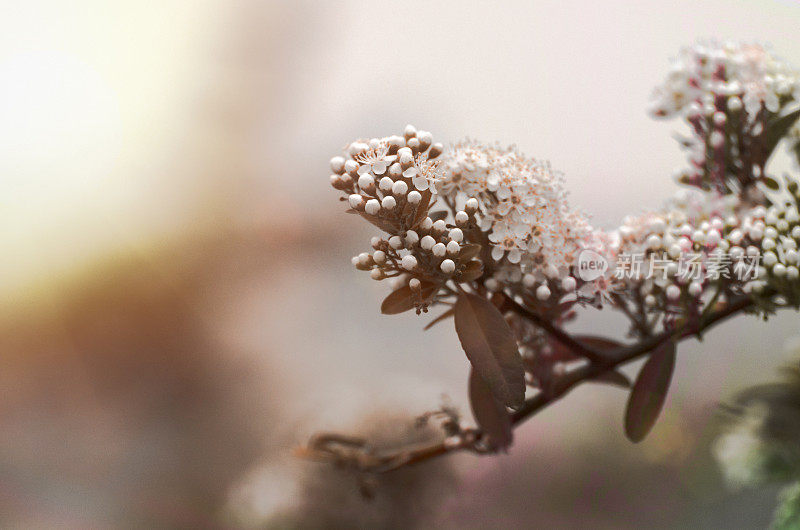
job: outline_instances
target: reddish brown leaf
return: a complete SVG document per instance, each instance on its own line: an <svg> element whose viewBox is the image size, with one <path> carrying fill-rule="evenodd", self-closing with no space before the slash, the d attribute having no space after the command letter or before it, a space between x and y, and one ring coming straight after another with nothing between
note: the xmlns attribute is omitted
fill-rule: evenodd
<svg viewBox="0 0 800 530"><path fill-rule="evenodd" d="M487 437L489 445L494 449L504 449L511 445L513 434L510 417L504 405L495 398L490 389L481 376L473 369L470 373L469 382L469 395L471 408L476 422Z"/></svg>
<svg viewBox="0 0 800 530"><path fill-rule="evenodd" d="M466 261L476 257L480 255L481 249L481 245L473 243L462 246L459 252L459 259Z"/></svg>
<svg viewBox="0 0 800 530"><path fill-rule="evenodd" d="M654 425L663 406L673 373L675 361L675 344L671 342L664 344L652 352L649 358L642 368L631 392L627 406L625 417L625 432L627 437L635 443L644 439Z"/></svg>
<svg viewBox="0 0 800 530"><path fill-rule="evenodd" d="M467 282L475 280L482 276L483 272L483 268L481 262L476 260L474 260L467 263L463 270L456 276L457 281L462 282Z"/></svg>
<svg viewBox="0 0 800 530"><path fill-rule="evenodd" d="M484 298L473 294L461 293L455 305L455 326L461 345L473 367L501 403L512 408L518 408L523 404L525 391L524 370L514 334L497 308Z"/></svg>
<svg viewBox="0 0 800 530"><path fill-rule="evenodd" d="M631 388L631 382L627 376L621 372L613 370L615 371L608 371L594 378L593 382L604 383L624 388Z"/></svg>
<svg viewBox="0 0 800 530"><path fill-rule="evenodd" d="M454 308L451 307L443 313L438 316L432 321L426 325L423 329L428 330L436 324L454 315Z"/></svg>
<svg viewBox="0 0 800 530"><path fill-rule="evenodd" d="M402 313L415 307L415 298L409 286L406 284L389 294L384 300L381 306L381 313L389 315ZM424 300L428 300L438 289L438 285L430 282L421 282L421 288L420 292L417 296Z"/></svg>

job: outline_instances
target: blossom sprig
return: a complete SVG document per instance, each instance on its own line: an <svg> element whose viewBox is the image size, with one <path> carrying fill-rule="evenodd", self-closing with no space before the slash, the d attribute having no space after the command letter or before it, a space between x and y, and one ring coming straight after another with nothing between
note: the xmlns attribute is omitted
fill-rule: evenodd
<svg viewBox="0 0 800 530"><path fill-rule="evenodd" d="M775 147L800 114L796 104L800 101L800 72L777 57L766 47L760 44L710 41L684 48L674 60L667 79L654 90L651 115L661 118L682 117L688 124L693 135L680 141L689 154L690 168L679 172L679 180L683 183L724 193L749 193L756 184L766 180L765 165Z"/></svg>
<svg viewBox="0 0 800 530"><path fill-rule="evenodd" d="M655 91L654 116L684 116L694 135L684 143L693 151L693 169L680 181L691 186L660 210L626 217L618 229L597 229L568 204L563 176L544 161L527 157L516 149L465 141L448 148L434 143L430 134L407 125L402 135L354 141L331 161L331 181L352 213L362 217L384 232L371 240L372 249L353 257L353 264L377 280L392 278L392 290L381 306L382 313L393 314L415 309L419 314L438 304L447 307L429 326L452 316L461 345L471 365L470 400L478 429L462 429L443 444L398 452L389 469L456 450L495 451L509 447L512 427L554 402L579 383L594 381L630 388L624 431L633 442L643 439L655 423L669 387L678 344L741 311L767 315L783 307L800 308L800 195L797 181L787 177L783 187L765 171L774 149L800 119L800 75L760 45L708 43L683 50L666 82ZM608 308L622 313L630 323L628 344L611 338L572 334L565 329L587 307ZM616 368L644 356L647 360L633 383ZM640 256L635 270L631 256Z"/></svg>

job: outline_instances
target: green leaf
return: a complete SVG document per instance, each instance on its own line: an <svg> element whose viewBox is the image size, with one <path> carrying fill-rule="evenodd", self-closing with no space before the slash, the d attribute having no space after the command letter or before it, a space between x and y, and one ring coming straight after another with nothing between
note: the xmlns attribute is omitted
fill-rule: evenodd
<svg viewBox="0 0 800 530"><path fill-rule="evenodd" d="M625 416L625 432L627 437L635 443L642 441L653 427L663 407L674 369L676 349L674 342L667 342L652 352L649 358L640 371L629 398Z"/></svg>
<svg viewBox="0 0 800 530"><path fill-rule="evenodd" d="M455 306L455 327L462 347L476 372L480 375L493 394L504 405L516 409L523 405L525 392L524 370L522 361L513 332L498 309L486 299L476 295L462 292L459 296Z"/></svg>
<svg viewBox="0 0 800 530"><path fill-rule="evenodd" d="M494 449L504 449L511 445L513 438L511 419L505 407L492 393L490 389L481 376L474 369L470 371L469 383L469 396L471 408L476 422L487 437L490 447Z"/></svg>

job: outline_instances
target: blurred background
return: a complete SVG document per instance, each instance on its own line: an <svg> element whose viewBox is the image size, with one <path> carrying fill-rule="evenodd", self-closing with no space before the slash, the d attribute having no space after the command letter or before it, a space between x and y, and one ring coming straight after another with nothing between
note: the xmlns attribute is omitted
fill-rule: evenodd
<svg viewBox="0 0 800 530"><path fill-rule="evenodd" d="M625 215L656 207L677 189L669 174L684 161L671 133L677 124L652 121L645 113L649 96L681 46L703 37L768 41L786 60L800 66L800 3L794 0L688 1L661 2L554 0L530 2L347 2L224 0L133 2L31 0L0 3L0 352L0 525L4 528L466 528L513 527L586 528L763 528L771 518L776 490L727 492L708 453L720 402L745 385L768 379L797 347L797 314L780 314L767 325L744 317L682 347L673 387L662 420L644 443L631 446L620 432L626 393L588 384L520 429L510 455L490 458L458 457L415 468L389 479L370 502L361 498L356 480L292 458L292 449L317 430L363 431L387 439L409 436L408 419L441 405L444 395L469 417L466 395L467 364L450 325L422 332L425 320L412 315L380 316L378 309L387 287L352 269L350 257L368 247L371 227L344 214L328 181L328 160L353 138L394 135L410 122L447 143L466 137L517 144L528 155L548 159L566 174L572 202L590 215L595 225L611 228ZM615 335L614 319L590 312L576 328ZM773 170L789 168L785 158Z"/></svg>

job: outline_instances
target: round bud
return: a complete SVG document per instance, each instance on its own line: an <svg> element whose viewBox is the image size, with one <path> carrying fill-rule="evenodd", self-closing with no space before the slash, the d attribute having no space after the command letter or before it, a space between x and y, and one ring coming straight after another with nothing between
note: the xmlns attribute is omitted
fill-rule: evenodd
<svg viewBox="0 0 800 530"><path fill-rule="evenodd" d="M393 196L389 195L387 195L382 199L381 204L382 207L387 210L391 210L395 208L396 204L396 200Z"/></svg>
<svg viewBox="0 0 800 530"><path fill-rule="evenodd" d="M787 267L780 263L776 263L772 269L772 274L777 277L781 278L785 276L787 272Z"/></svg>
<svg viewBox="0 0 800 530"><path fill-rule="evenodd" d="M374 179L371 175L367 174L362 174L358 180L358 185L361 189L365 190L374 187Z"/></svg>
<svg viewBox="0 0 800 530"><path fill-rule="evenodd" d="M427 250L431 250L436 243L436 242L433 237L429 236L431 235L427 235L420 239L420 245L423 249Z"/></svg>
<svg viewBox="0 0 800 530"><path fill-rule="evenodd" d="M473 213L478 210L479 204L476 198L471 198L466 201L465 206L465 211L468 213Z"/></svg>
<svg viewBox="0 0 800 530"><path fill-rule="evenodd" d="M440 266L441 271L445 273L446 274L450 274L454 272L455 270L455 264L453 260L449 259L444 259L446 260L443 260Z"/></svg>
<svg viewBox="0 0 800 530"><path fill-rule="evenodd" d="M402 266L407 270L412 271L417 267L417 259L412 255L410 254L403 257L401 261Z"/></svg>
<svg viewBox="0 0 800 530"><path fill-rule="evenodd" d="M447 254L452 255L456 255L459 253L460 249L460 245L456 241L450 240L452 241L448 242L446 246Z"/></svg>
<svg viewBox="0 0 800 530"><path fill-rule="evenodd" d="M373 259L378 265L382 264L386 262L386 253L380 250L378 250L373 253Z"/></svg>
<svg viewBox="0 0 800 530"><path fill-rule="evenodd" d="M445 221L440 219L433 223L432 228L433 231L437 233L442 234L446 231L446 225Z"/></svg>
<svg viewBox="0 0 800 530"><path fill-rule="evenodd" d="M431 249L433 254L438 257L442 257L445 256L446 252L446 246L442 243L436 243Z"/></svg>
<svg viewBox="0 0 800 530"><path fill-rule="evenodd" d="M408 281L408 285L411 290L414 291L418 290L421 288L421 284L420 280L416 278L413 278Z"/></svg>
<svg viewBox="0 0 800 530"><path fill-rule="evenodd" d="M699 296L702 293L703 289L702 283L695 281L694 281L689 284L688 289L689 294L695 297Z"/></svg>
<svg viewBox="0 0 800 530"><path fill-rule="evenodd" d="M377 268L375 268L371 270L370 275L373 280L380 280L384 278L384 273L381 269Z"/></svg>
<svg viewBox="0 0 800 530"><path fill-rule="evenodd" d="M524 275L522 279L523 283L524 286L529 288L534 286L536 282L536 280L535 276L529 273Z"/></svg>
<svg viewBox="0 0 800 530"><path fill-rule="evenodd" d="M363 202L363 197L359 194L351 194L349 197L349 203L352 209L358 209L362 206Z"/></svg>
<svg viewBox="0 0 800 530"><path fill-rule="evenodd" d="M455 220L456 224L460 225L464 225L468 222L469 218L468 214L464 211L458 211L455 215Z"/></svg>
<svg viewBox="0 0 800 530"><path fill-rule="evenodd" d="M379 182L379 188L384 191L388 191L392 189L394 182L391 178L387 176L388 177L382 177Z"/></svg>
<svg viewBox="0 0 800 530"><path fill-rule="evenodd" d="M551 292L547 285L540 285L536 291L536 296L538 300L544 301L550 298Z"/></svg>
<svg viewBox="0 0 800 530"><path fill-rule="evenodd" d="M330 159L330 166L332 171L337 174L343 174L344 170L345 159L341 156L336 156Z"/></svg>
<svg viewBox="0 0 800 530"><path fill-rule="evenodd" d="M408 186L405 182L400 180L393 183L392 187L392 191L393 195L398 196L404 196L408 190Z"/></svg>
<svg viewBox="0 0 800 530"><path fill-rule="evenodd" d="M778 261L778 258L774 252L769 251L764 253L762 260L764 265L769 268L773 267Z"/></svg>
<svg viewBox="0 0 800 530"><path fill-rule="evenodd" d="M398 236L391 236L388 241L390 246L394 249L399 249L403 247L403 243L402 239Z"/></svg>
<svg viewBox="0 0 800 530"><path fill-rule="evenodd" d="M420 239L418 233L412 230L406 232L405 238L406 246L410 247L417 244Z"/></svg>
<svg viewBox="0 0 800 530"><path fill-rule="evenodd" d="M421 198L421 194L417 191L415 190L408 193L407 199L409 203L416 204L420 202L422 197Z"/></svg>
<svg viewBox="0 0 800 530"><path fill-rule="evenodd" d="M577 282L573 277L569 276L562 280L562 289L567 292L571 292L575 290Z"/></svg>
<svg viewBox="0 0 800 530"><path fill-rule="evenodd" d="M669 300L673 301L677 301L681 295L681 291L679 287L675 285L669 285L666 290L666 295Z"/></svg>
<svg viewBox="0 0 800 530"><path fill-rule="evenodd" d="M432 228L433 224L433 220L429 217L425 217L420 224L420 228L425 231L429 231Z"/></svg>
<svg viewBox="0 0 800 530"><path fill-rule="evenodd" d="M365 206L365 210L367 214L372 215L377 215L381 208L380 202L376 199L370 199Z"/></svg>

